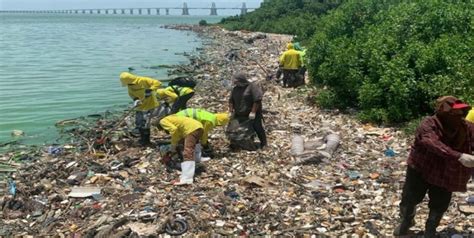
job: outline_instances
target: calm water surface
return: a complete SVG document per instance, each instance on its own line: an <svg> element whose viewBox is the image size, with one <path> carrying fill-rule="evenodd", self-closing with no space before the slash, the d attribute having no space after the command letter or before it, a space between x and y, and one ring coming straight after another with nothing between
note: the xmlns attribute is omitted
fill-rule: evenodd
<svg viewBox="0 0 474 238"><path fill-rule="evenodd" d="M196 23L203 18L212 23L219 21L221 17L197 16L166 16L56 15L14 15L0 14L0 143L12 140L11 133L13 129L24 130L26 135L22 140L26 143L44 143L58 135L54 123L61 120L92 114L127 105L130 101L125 88L120 87L118 75L130 67L136 68L135 73L159 78L166 78L166 69L151 69L152 66L182 63L187 63L187 59L179 53L195 51L202 44L194 33L171 30L160 28L163 24L182 23Z"/></svg>

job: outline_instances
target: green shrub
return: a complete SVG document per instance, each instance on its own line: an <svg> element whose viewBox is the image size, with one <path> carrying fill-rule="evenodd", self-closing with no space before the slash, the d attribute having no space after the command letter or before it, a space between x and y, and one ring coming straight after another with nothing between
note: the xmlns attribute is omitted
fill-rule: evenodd
<svg viewBox="0 0 474 238"><path fill-rule="evenodd" d="M316 29L315 26L320 16L335 8L340 5L340 1L325 1L301 0L273 0L261 3L261 7L245 15L239 16L241 15L224 18L221 20L220 24L229 30L246 30L267 32L288 34L297 36L297 41L304 41L310 38L314 33Z"/></svg>
<svg viewBox="0 0 474 238"><path fill-rule="evenodd" d="M365 121L386 122L404 122L431 113L430 103L436 98L442 95L454 95L464 99L471 99L473 94L473 68L474 56L473 52L472 13L474 3L469 1L393 1L361 0L359 1L347 1L338 8L320 19L308 51L308 56L311 60L309 67L310 75L316 85L328 87L342 107L356 107L360 109L360 118Z"/></svg>
<svg viewBox="0 0 474 238"><path fill-rule="evenodd" d="M329 90L323 89L319 91L316 96L316 102L317 104L322 106L325 108L330 108L328 109L336 108L337 101L336 94Z"/></svg>
<svg viewBox="0 0 474 238"><path fill-rule="evenodd" d="M198 26L207 26L208 24L206 20L200 20L198 24L200 25Z"/></svg>

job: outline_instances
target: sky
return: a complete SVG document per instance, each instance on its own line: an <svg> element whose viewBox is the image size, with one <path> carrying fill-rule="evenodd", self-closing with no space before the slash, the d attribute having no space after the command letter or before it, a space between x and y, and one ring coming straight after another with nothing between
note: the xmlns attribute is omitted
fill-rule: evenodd
<svg viewBox="0 0 474 238"><path fill-rule="evenodd" d="M247 7L259 7L262 0L0 0L0 10L57 10L78 9L111 8L137 8L144 7L142 8L151 7L179 7L183 5L183 2L187 2L188 7L210 7L212 2L215 2L217 7L241 7L242 2L246 2Z"/></svg>

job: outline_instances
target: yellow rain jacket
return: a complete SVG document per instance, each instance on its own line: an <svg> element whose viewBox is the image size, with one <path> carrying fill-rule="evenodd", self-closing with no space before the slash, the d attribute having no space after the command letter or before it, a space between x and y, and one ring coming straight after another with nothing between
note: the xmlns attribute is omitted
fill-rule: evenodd
<svg viewBox="0 0 474 238"><path fill-rule="evenodd" d="M227 113L214 114L203 109L188 108L177 113L175 115L191 118L200 122L203 126L203 133L200 141L202 145L207 145L209 132L216 126L225 125L229 121L229 117Z"/></svg>
<svg viewBox="0 0 474 238"><path fill-rule="evenodd" d="M170 133L171 137L171 145L178 145L179 141L183 139L188 135L198 129L202 129L203 125L198 121L191 118L181 116L173 115L169 115L160 120L160 124L162 128Z"/></svg>
<svg viewBox="0 0 474 238"><path fill-rule="evenodd" d="M128 86L128 93L130 97L134 100L138 99L143 103L136 109L142 111L146 111L150 110L159 106L159 103L156 97L156 91L161 84L161 82L153 78L137 76L127 72L120 73L120 80L123 87ZM150 88L151 92L151 96L145 98L145 90Z"/></svg>
<svg viewBox="0 0 474 238"><path fill-rule="evenodd" d="M195 91L191 88L189 87L169 86L167 88L161 89L156 90L156 91L158 98L164 100L169 103L174 103L177 99L179 96L183 96L193 92Z"/></svg>
<svg viewBox="0 0 474 238"><path fill-rule="evenodd" d="M468 114L466 118L466 120L472 123L474 123L474 109L471 109Z"/></svg>
<svg viewBox="0 0 474 238"><path fill-rule="evenodd" d="M280 57L279 61L280 65L283 69L294 70L295 70L299 69L302 65L301 57L299 52L295 50L292 43L289 43L287 46L288 50L283 53Z"/></svg>

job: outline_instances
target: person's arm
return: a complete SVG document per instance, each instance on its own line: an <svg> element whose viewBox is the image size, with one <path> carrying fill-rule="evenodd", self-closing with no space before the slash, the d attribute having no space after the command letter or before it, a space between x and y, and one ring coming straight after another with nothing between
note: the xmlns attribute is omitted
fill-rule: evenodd
<svg viewBox="0 0 474 238"><path fill-rule="evenodd" d="M281 68L284 64L285 57L285 53L283 53L279 58L279 64Z"/></svg>
<svg viewBox="0 0 474 238"><path fill-rule="evenodd" d="M201 145L206 146L208 143L208 135L209 133L212 129L213 128L212 123L211 123L207 121L203 123L203 134L202 134L200 142L201 142Z"/></svg>
<svg viewBox="0 0 474 238"><path fill-rule="evenodd" d="M452 148L447 145L443 143L438 135L438 131L439 129L437 124L434 119L425 119L421 124L417 130L416 134L417 134L418 143L419 143L425 148L429 151L441 157L456 160L460 158L462 153L452 149Z"/></svg>
<svg viewBox="0 0 474 238"><path fill-rule="evenodd" d="M255 102L253 103L251 113L256 113L259 108L260 108L261 102L260 100L259 102Z"/></svg>
<svg viewBox="0 0 474 238"><path fill-rule="evenodd" d="M159 80L151 79L150 77L149 85L149 89L153 90L154 91L158 89L161 85L161 82Z"/></svg>

